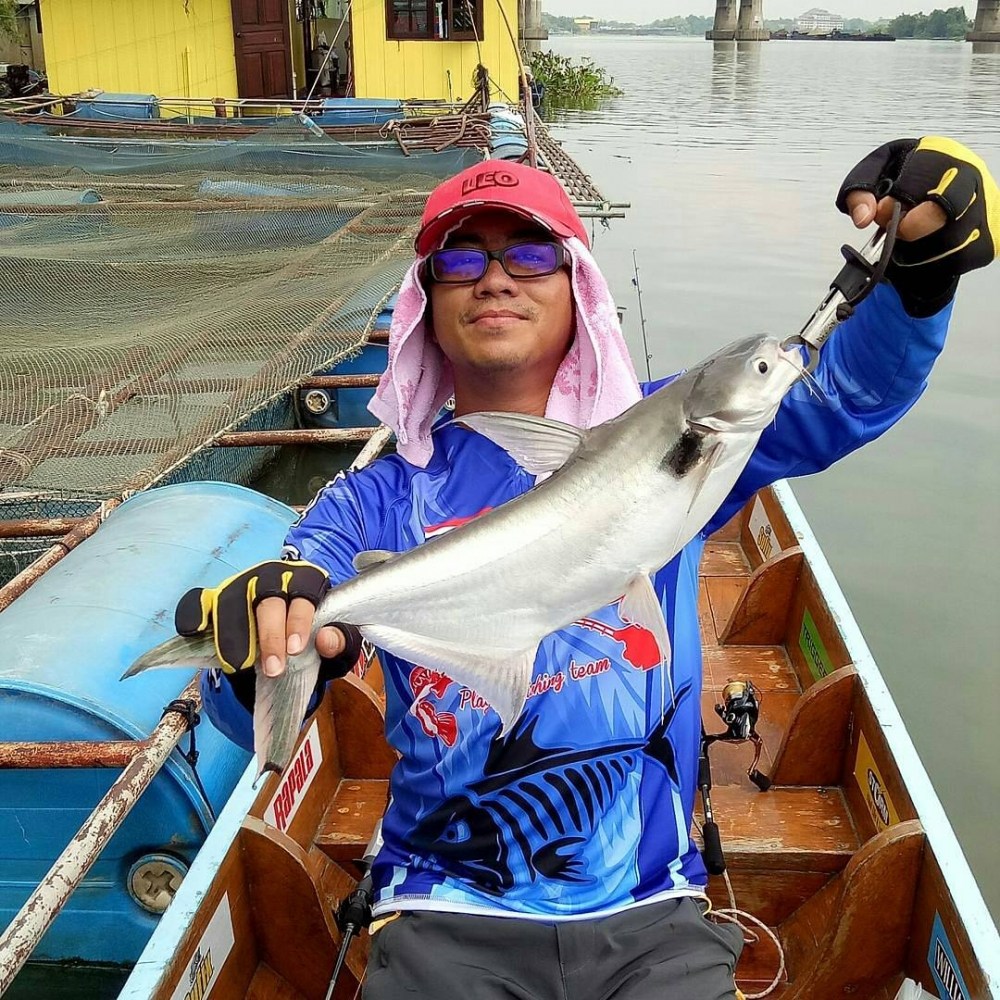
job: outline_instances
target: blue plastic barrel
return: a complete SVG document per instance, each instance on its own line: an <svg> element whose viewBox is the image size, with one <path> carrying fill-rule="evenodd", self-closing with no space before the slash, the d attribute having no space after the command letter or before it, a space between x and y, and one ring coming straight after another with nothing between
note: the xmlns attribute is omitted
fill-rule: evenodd
<svg viewBox="0 0 1000 1000"><path fill-rule="evenodd" d="M199 482L167 486L135 495L111 514L104 525L0 614L0 739L5 741L116 740L146 737L159 721L164 706L178 696L195 672L175 669L154 670L123 682L119 678L137 656L173 635L173 610L180 595L193 586L216 584L239 569L277 555L286 530L296 516L289 507L246 488L228 484ZM174 861L181 872L189 865L250 757L227 740L204 717L197 728L198 772L209 801L203 799L188 764L175 752L122 825L34 953L33 960L131 963L138 957L159 916L143 908L129 889L129 873L146 858ZM0 927L6 926L116 778L116 769L0 770Z"/></svg>
<svg viewBox="0 0 1000 1000"><path fill-rule="evenodd" d="M160 117L159 103L155 94L111 93L105 92L77 104L74 117L90 120L119 119L153 120Z"/></svg>

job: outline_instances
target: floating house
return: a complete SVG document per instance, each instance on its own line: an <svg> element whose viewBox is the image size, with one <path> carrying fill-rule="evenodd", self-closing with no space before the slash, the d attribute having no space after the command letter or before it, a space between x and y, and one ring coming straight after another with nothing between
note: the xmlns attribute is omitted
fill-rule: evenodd
<svg viewBox="0 0 1000 1000"><path fill-rule="evenodd" d="M513 99L517 100L517 58L511 36L518 37L518 0L511 0L333 0L38 0L45 65L52 93L70 94L96 89L111 93L155 94L161 97L206 98L293 99L307 96L329 48L335 48L316 92L325 96L460 101L471 96L476 65L487 65L494 84Z"/></svg>

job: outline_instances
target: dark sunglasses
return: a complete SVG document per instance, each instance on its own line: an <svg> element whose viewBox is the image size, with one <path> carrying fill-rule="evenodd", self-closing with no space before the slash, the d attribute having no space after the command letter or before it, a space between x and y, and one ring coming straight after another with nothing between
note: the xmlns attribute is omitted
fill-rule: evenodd
<svg viewBox="0 0 1000 1000"><path fill-rule="evenodd" d="M552 242L524 242L495 251L472 248L451 248L435 251L428 257L428 274L433 281L440 283L475 283L485 275L492 260L497 260L508 275L514 278L534 278L552 274L565 264L565 252L563 246Z"/></svg>

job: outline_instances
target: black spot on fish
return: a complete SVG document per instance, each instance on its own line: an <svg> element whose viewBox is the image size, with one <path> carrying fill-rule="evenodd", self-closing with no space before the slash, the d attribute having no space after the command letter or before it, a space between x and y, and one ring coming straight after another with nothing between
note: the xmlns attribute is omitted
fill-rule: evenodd
<svg viewBox="0 0 1000 1000"><path fill-rule="evenodd" d="M703 453L703 437L688 427L681 435L669 452L665 454L660 464L661 468L679 478L683 477L697 464Z"/></svg>

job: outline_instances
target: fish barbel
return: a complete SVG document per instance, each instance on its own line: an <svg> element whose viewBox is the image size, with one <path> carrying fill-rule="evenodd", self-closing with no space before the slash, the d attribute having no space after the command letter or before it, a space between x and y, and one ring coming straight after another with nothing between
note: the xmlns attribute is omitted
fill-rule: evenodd
<svg viewBox="0 0 1000 1000"><path fill-rule="evenodd" d="M320 668L313 641L319 628L334 621L356 625L366 639L394 655L441 672L482 696L497 712L507 733L523 709L540 640L619 598L622 619L648 629L655 637L666 673L671 652L663 612L650 578L700 532L727 497L786 392L803 374L802 356L771 337L751 337L730 345L604 424L585 430L543 418L511 413L472 413L455 419L504 448L529 474L552 474L522 495L464 525L404 553L361 552L354 561L359 575L331 589L317 607L309 643L278 678L266 677L258 664L254 723L255 745L261 770L282 770L290 757ZM217 666L211 637L176 638L142 656L126 676L154 666Z"/></svg>

